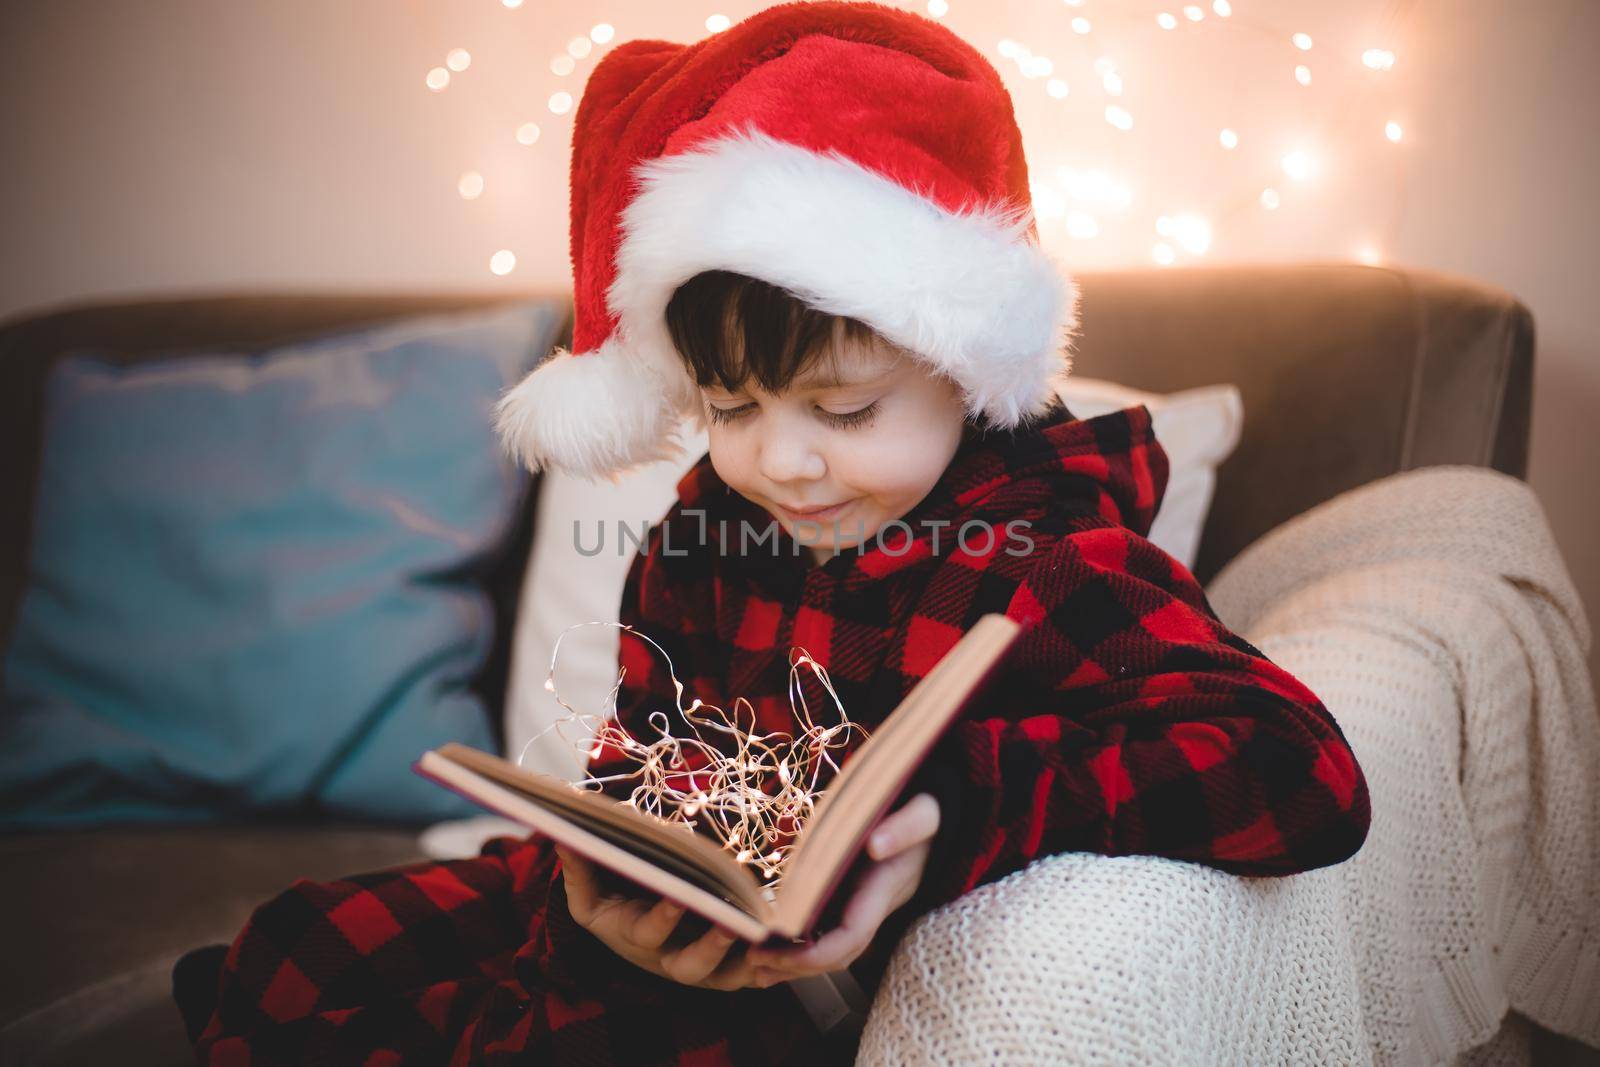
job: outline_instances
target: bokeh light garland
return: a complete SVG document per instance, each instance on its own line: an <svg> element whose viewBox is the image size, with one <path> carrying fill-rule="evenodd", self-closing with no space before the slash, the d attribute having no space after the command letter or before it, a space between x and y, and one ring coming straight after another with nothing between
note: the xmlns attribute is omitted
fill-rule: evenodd
<svg viewBox="0 0 1600 1067"><path fill-rule="evenodd" d="M1316 27L1281 25L1259 16L1272 5L1214 0L1208 4L1128 3L1105 0L1042 0L1041 9L1059 11L1058 48L1082 55L1082 60L1042 54L1020 40L1007 36L986 47L1004 70L1011 63L1024 82L1037 82L1052 101L1098 116L1112 129L1129 136L1139 129L1139 96L1140 52L1127 46L1141 27L1160 35L1206 34L1214 27L1258 36L1280 56L1282 74L1262 71L1267 86L1275 75L1308 92L1320 66L1358 66L1370 81L1352 84L1339 102L1378 91L1397 58L1384 40L1366 40L1350 55L1347 43L1330 46ZM1315 182L1336 147L1328 127L1302 120L1303 136L1272 154L1275 174L1262 171L1258 157L1237 162L1235 188L1198 212L1193 205L1139 203L1130 218L1130 205L1145 200L1129 176L1117 173L1115 161L1095 158L1089 166L1040 168L1032 192L1043 235L1050 223L1068 241L1094 241L1115 230L1126 240L1126 222L1143 217L1155 228L1149 255L1157 266L1168 266L1207 255L1217 235L1225 239L1242 212L1261 212L1265 218L1296 203L1295 187ZM583 64L595 62L618 35L615 25L601 21L582 34L569 36L547 67L558 81L581 83ZM1339 124L1396 146L1402 143L1402 123L1387 104L1362 103L1363 113L1381 105L1386 115L1337 116ZM443 63L428 70L424 84L434 93L443 93L472 66L466 48L448 49ZM1267 132L1218 123L1215 144L1236 157L1252 146L1259 153ZM976 0L890 0L893 4L939 19L970 12ZM543 96L550 116L571 118L579 90L556 86ZM1393 34L1409 4L1396 0L1369 32L1380 38ZM511 132L521 146L542 142L540 124L525 117ZM502 248L489 259L492 273L510 275L518 262L511 249ZM1371 239L1351 243L1350 255L1365 262L1379 262L1383 255ZM736 17L716 10L699 21L708 35L725 31ZM459 184L462 199L480 200L484 190L476 171L468 171ZM1093 56L1087 95L1071 73ZM523 9L523 0L499 0L507 10ZM1110 56L1109 50L1125 54L1128 69ZM1188 240L1163 232L1174 227L1188 235ZM1027 93L1026 85L1018 84L1012 94ZM764 5L749 3L745 15Z"/></svg>

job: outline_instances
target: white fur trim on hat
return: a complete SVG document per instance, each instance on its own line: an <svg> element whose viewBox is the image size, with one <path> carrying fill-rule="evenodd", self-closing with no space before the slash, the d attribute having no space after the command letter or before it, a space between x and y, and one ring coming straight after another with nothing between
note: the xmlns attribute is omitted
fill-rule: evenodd
<svg viewBox="0 0 1600 1067"><path fill-rule="evenodd" d="M593 352L577 355L558 349L498 401L494 410L494 426L507 452L533 472L548 464L595 481L615 477L634 465L681 457L682 445L677 438L673 410L682 405L681 385L673 389L660 382L660 370L615 336Z"/></svg>
<svg viewBox="0 0 1600 1067"><path fill-rule="evenodd" d="M1079 295L1076 285L1026 233L1032 216L1027 207L997 204L955 213L835 152L817 153L775 139L753 127L684 152L647 161L635 169L640 189L622 212L615 275L607 291L609 309L619 320L612 336L594 353L554 355L500 400L495 423L507 449L534 470L547 463L593 479L636 465L682 454L675 430L700 408L699 393L666 328L665 309L678 286L704 270L729 270L779 285L822 311L861 320L959 385L969 414L984 414L993 425L1007 429L1047 408L1070 369Z"/></svg>
<svg viewBox="0 0 1600 1067"><path fill-rule="evenodd" d="M1030 211L1001 205L954 213L837 153L818 154L773 138L753 128L693 150L649 161L636 169L642 187L622 213L622 237L608 303L633 341L645 347L671 346L663 314L676 287L703 270L720 269L746 274L785 288L820 310L859 319L953 380L963 389L968 409L1005 428L1045 409L1070 366L1069 343L1077 322L1078 290L1040 247L1025 238Z"/></svg>

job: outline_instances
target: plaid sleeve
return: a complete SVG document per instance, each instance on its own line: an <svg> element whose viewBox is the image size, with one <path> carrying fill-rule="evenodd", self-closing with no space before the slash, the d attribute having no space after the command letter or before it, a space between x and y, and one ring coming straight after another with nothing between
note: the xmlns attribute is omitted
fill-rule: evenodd
<svg viewBox="0 0 1600 1067"><path fill-rule="evenodd" d="M1009 680L1002 678L973 717L962 721L936 757L945 773L923 776L949 803L917 903L923 911L1046 856L1063 851L1156 855L1191 861L1243 875L1283 875L1335 864L1354 854L1365 839L1370 817L1368 789L1355 757L1329 711L1308 688L1219 621L1193 576L1181 563L1125 527L1094 522L1063 536L1032 569L1011 600L1008 614L1031 625L1008 657Z"/></svg>

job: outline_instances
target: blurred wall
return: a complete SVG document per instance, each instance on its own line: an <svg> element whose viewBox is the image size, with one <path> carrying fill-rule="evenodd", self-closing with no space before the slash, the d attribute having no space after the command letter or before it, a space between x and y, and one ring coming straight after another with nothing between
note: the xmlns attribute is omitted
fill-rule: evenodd
<svg viewBox="0 0 1600 1067"><path fill-rule="evenodd" d="M1600 608L1600 321L1592 312L1600 215L1592 190L1600 181L1599 5L1585 0L1347 0L1244 0L1195 6L1103 0L950 0L943 21L983 50L1007 77L1024 130L1047 242L1069 265L1110 266L1353 258L1461 272L1507 288L1532 308L1539 329L1531 478L1595 620ZM708 15L742 18L763 6L746 0L532 0L510 9L500 0L14 0L0 8L0 224L0 317L82 298L257 287L399 289L567 286L566 161L572 114L551 111L552 93L578 94L596 59L618 41L645 36L687 41L706 35ZM579 52L564 75L551 62L599 22L614 26L615 37ZM470 52L470 64L437 93L425 81L455 47ZM1300 149L1312 165L1305 181L1285 174L1282 157ZM1360 59L1373 46L1395 54L1392 70L1372 71ZM466 171L482 175L483 192L469 201L457 189ZM517 256L510 274L490 273L491 255L504 248ZM1187 215L1205 223L1175 236L1162 219ZM1021 63L1000 53L1003 39L1024 49ZM515 136L527 122L540 128L531 146ZM1126 111L1125 130L1108 122L1107 106ZM1277 193L1277 210L1262 207L1265 188ZM1221 129L1236 131L1236 147L1222 147Z"/></svg>

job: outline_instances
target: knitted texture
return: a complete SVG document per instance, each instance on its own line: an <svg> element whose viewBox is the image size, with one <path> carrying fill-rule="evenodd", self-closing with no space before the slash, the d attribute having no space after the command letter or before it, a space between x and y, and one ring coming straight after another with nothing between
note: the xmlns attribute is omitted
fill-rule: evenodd
<svg viewBox="0 0 1600 1067"><path fill-rule="evenodd" d="M1600 1047L1600 726L1585 661L1592 633L1535 494L1517 479L1475 467L1433 467L1391 476L1332 499L1267 534L1228 565L1207 592L1221 618L1320 695L1345 731L1369 785L1373 818L1365 846L1349 863L1268 883L1154 858L1064 855L1045 860L920 920L897 950L864 1032L860 1063L1229 1062L1380 1063L1515 1062L1527 1034L1501 1034L1508 1007L1552 1030Z"/></svg>

